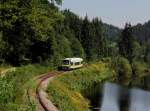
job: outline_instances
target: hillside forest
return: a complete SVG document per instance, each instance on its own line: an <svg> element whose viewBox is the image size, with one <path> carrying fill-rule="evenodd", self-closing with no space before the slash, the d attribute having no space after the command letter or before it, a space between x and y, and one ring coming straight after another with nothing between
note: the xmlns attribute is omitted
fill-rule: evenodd
<svg viewBox="0 0 150 111"><path fill-rule="evenodd" d="M50 2L46 0L29 0L25 1L19 0L5 0L1 3L0 30L0 60L1 64L7 63L17 66L32 63L39 63L47 61L57 65L58 60L65 57L83 57L88 61L97 60L106 57L120 55L131 59L135 59L142 60L145 62L150 62L149 58L150 54L150 21L142 25L132 26L128 23L126 24L124 29L120 29L111 25L106 24L102 22L100 18L94 18L90 21L87 16L82 18L72 12L68 10L60 11L58 7L55 6L55 4L61 4L61 1Z"/></svg>

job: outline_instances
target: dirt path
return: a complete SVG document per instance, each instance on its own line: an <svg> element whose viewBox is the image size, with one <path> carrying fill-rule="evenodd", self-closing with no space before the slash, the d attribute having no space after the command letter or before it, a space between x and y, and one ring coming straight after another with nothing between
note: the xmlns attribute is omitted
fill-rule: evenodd
<svg viewBox="0 0 150 111"><path fill-rule="evenodd" d="M30 90L29 88L28 93L28 95L33 98L37 105L37 111L59 111L52 102L48 99L48 94L47 96L46 90L48 86L49 81L51 80L56 76L63 73L63 72L56 71L54 72L49 72L48 74L37 77L36 80L37 84L38 84L36 88L36 91Z"/></svg>

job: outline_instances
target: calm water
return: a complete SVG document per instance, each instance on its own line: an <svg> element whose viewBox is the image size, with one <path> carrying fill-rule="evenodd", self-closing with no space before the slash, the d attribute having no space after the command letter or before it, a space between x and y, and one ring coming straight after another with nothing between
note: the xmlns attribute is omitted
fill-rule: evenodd
<svg viewBox="0 0 150 111"><path fill-rule="evenodd" d="M97 100L100 101L100 100L102 101L98 103L100 103L99 106L96 107L95 106L94 111L150 111L150 92L138 89L133 89L129 90L118 85L110 83L106 83L103 87L103 89L102 98Z"/></svg>

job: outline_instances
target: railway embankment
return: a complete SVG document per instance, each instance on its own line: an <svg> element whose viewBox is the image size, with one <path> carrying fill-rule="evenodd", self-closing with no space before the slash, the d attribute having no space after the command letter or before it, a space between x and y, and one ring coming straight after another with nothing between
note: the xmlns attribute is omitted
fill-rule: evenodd
<svg viewBox="0 0 150 111"><path fill-rule="evenodd" d="M49 83L47 91L49 98L55 105L59 109L62 111L85 111L89 110L91 104L90 103L91 101L85 97L87 92L90 93L91 90L87 90L95 84L98 83L102 83L107 80L108 81L114 81L112 80L116 79L116 74L114 70L112 69L108 63L99 62L94 64L93 64L86 67L63 74L58 76L51 81Z"/></svg>
<svg viewBox="0 0 150 111"><path fill-rule="evenodd" d="M96 90L98 86L96 85L103 85L103 83L108 82L113 82L117 83L126 87L136 87L148 90L150 90L150 73L149 66L147 65L143 66L142 67L140 62L134 62L134 64L130 64L127 60L123 58L120 58L115 61L111 60L111 61L102 61L95 63L89 65L83 68L66 73L58 76L51 81L49 83L48 87L46 91L48 94L49 98L55 106L62 111L87 111L91 108L93 107L94 109L93 103L93 99L96 99L93 94L97 93Z"/></svg>

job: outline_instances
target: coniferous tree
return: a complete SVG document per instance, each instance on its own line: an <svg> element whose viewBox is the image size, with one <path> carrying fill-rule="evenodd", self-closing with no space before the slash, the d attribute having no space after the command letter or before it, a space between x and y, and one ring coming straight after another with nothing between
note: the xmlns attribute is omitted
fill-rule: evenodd
<svg viewBox="0 0 150 111"><path fill-rule="evenodd" d="M119 44L119 52L122 56L126 58L131 62L132 62L134 56L133 51L134 53L134 44L133 46L134 42L134 38L132 34L132 28L130 24L126 24L124 30L122 31L121 40L120 39L118 46Z"/></svg>
<svg viewBox="0 0 150 111"><path fill-rule="evenodd" d="M93 33L92 34L92 29L89 19L88 21L88 17L86 16L83 21L82 28L82 33L81 42L85 51L87 60L92 60L92 59L94 55L92 45L92 41L93 43L92 39Z"/></svg>
<svg viewBox="0 0 150 111"><path fill-rule="evenodd" d="M146 47L145 50L144 58L145 62L148 62L146 63L150 64L150 40L148 40L145 46Z"/></svg>
<svg viewBox="0 0 150 111"><path fill-rule="evenodd" d="M76 38L80 41L81 41L82 32L81 28L82 30L82 24L83 20L80 18L78 17L80 16L75 15L75 14L68 10L64 10L63 13L65 17L64 24L65 26L69 26L68 27L72 32L73 33L74 33Z"/></svg>
<svg viewBox="0 0 150 111"><path fill-rule="evenodd" d="M96 58L100 58L105 56L106 52L106 38L104 36L104 28L102 23L98 18L94 18L96 19L93 19L92 23L93 27L94 28L92 28L94 32L93 33L93 39L92 37L93 41L93 45L94 53L96 54Z"/></svg>

